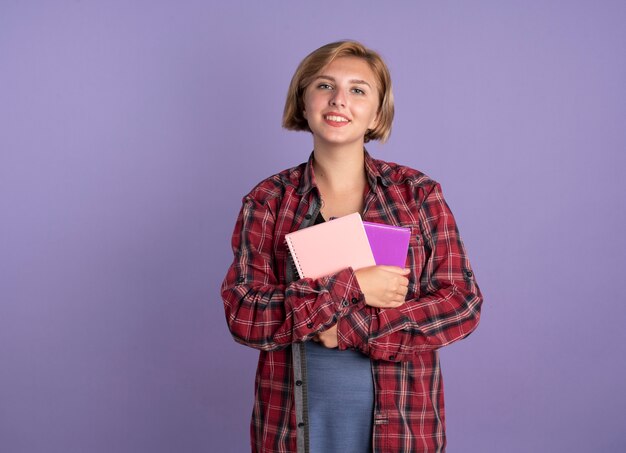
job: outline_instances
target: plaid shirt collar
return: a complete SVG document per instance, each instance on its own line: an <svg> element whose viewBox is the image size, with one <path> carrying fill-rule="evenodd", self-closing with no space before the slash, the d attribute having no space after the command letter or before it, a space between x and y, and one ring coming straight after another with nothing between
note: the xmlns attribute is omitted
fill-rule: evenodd
<svg viewBox="0 0 626 453"><path fill-rule="evenodd" d="M392 183L389 177L381 172L377 165L376 161L370 156L366 149L364 149L364 157L366 174L369 185L373 192L375 193L379 181L383 186L387 187ZM314 188L317 188L313 167L314 154L312 151L306 164L298 191L299 195L305 195Z"/></svg>

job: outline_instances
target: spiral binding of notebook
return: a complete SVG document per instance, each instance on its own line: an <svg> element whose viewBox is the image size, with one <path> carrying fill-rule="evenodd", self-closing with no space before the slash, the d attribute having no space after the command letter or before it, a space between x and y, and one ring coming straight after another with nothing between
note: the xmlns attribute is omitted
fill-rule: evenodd
<svg viewBox="0 0 626 453"><path fill-rule="evenodd" d="M289 256L291 260L292 270L297 273L300 278L305 278L304 273L301 268L300 264L298 260L296 252L290 237L285 237L285 241L287 245L289 252Z"/></svg>

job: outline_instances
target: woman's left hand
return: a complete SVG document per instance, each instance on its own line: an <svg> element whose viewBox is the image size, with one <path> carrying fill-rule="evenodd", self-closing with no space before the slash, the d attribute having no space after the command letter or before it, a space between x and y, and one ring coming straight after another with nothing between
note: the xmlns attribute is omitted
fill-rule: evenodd
<svg viewBox="0 0 626 453"><path fill-rule="evenodd" d="M312 340L321 343L324 347L329 348L338 348L337 329L337 324L333 325L333 326L326 330L317 334Z"/></svg>

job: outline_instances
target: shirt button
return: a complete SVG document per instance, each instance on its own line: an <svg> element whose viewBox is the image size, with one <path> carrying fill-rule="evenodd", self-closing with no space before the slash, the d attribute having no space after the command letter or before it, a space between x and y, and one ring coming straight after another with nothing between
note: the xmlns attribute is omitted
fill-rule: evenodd
<svg viewBox="0 0 626 453"><path fill-rule="evenodd" d="M307 326L307 328L312 329L314 325L313 323L308 323Z"/></svg>
<svg viewBox="0 0 626 453"><path fill-rule="evenodd" d="M301 428L305 426L305 423L301 422L299 424L298 422L298 427Z"/></svg>
<svg viewBox="0 0 626 453"><path fill-rule="evenodd" d="M306 220L310 220L312 216L312 215L307 213L304 217Z"/></svg>
<svg viewBox="0 0 626 453"><path fill-rule="evenodd" d="M345 307L349 306L349 302L345 299L343 299L342 304L343 307Z"/></svg>
<svg viewBox="0 0 626 453"><path fill-rule="evenodd" d="M473 272L469 270L465 270L464 272L466 277L469 278L471 278L473 276Z"/></svg>
<svg viewBox="0 0 626 453"><path fill-rule="evenodd" d="M356 304L360 301L356 298L352 298L352 303L354 304Z"/></svg>
<svg viewBox="0 0 626 453"><path fill-rule="evenodd" d="M303 382L300 380L298 380L295 382L296 386L302 386Z"/></svg>
<svg viewBox="0 0 626 453"><path fill-rule="evenodd" d="M395 355L390 355L389 358L389 360L395 360Z"/></svg>

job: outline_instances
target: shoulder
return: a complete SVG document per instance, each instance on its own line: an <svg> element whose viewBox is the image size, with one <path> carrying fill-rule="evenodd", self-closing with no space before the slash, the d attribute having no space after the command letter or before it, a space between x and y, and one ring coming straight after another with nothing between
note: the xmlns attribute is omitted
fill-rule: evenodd
<svg viewBox="0 0 626 453"><path fill-rule="evenodd" d="M302 164L286 169L263 180L253 187L251 191L243 197L243 201L254 201L260 204L264 204L278 198L282 198L286 192L292 190L294 191L298 189L302 176L306 166L306 162Z"/></svg>
<svg viewBox="0 0 626 453"><path fill-rule="evenodd" d="M440 184L422 171L411 167L393 162L389 162L378 159L373 159L373 163L380 173L382 181L387 186L403 186L414 191L418 191L427 194Z"/></svg>

